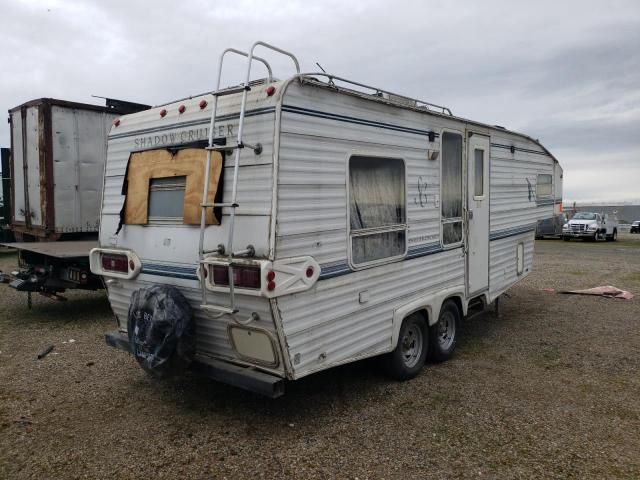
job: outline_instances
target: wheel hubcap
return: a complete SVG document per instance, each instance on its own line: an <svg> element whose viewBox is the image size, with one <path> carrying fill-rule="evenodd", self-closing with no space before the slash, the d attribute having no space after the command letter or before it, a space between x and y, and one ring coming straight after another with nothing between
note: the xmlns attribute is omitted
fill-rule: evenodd
<svg viewBox="0 0 640 480"><path fill-rule="evenodd" d="M451 312L447 311L442 313L441 317L438 323L438 341L439 347L443 350L448 350L452 345L455 337L456 325L456 320L454 315Z"/></svg>
<svg viewBox="0 0 640 480"><path fill-rule="evenodd" d="M402 356L405 365L410 368L416 365L420 359L423 348L423 339L422 330L416 325L412 325L406 330L402 340Z"/></svg>

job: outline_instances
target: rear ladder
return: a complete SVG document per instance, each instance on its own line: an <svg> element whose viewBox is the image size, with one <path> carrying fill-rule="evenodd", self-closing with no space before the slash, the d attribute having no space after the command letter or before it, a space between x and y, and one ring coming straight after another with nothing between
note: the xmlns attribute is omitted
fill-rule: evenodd
<svg viewBox="0 0 640 480"><path fill-rule="evenodd" d="M233 261L235 257L254 256L254 249L249 245L246 249L234 252L233 245L236 210L239 206L237 202L237 189L240 153L243 148L247 147L253 149L258 155L262 149L259 144L251 145L243 142L243 133L247 96L250 89L250 78L252 61L256 60L264 64L268 71L268 83L272 82L272 70L269 64L264 59L254 56L255 47L261 46L290 57L294 64L298 75L300 72L299 63L293 54L263 42L255 42L248 53L231 48L223 51L219 59L216 88L212 94L214 98L210 120L204 183L201 213L199 244L200 281L202 294L202 301L201 308L215 313L219 316L237 313L234 288ZM230 146L214 144L214 135L218 100L220 96L235 94L242 92L242 96L236 145ZM230 150L235 150L231 200L227 202L217 203L209 203L209 180L212 156L213 152L220 152ZM207 208L231 208L227 245L220 245L214 250L205 250L204 241L206 226L206 216ZM208 303L206 282L208 271L210 265L222 265L228 267L229 291L229 305L217 305ZM220 90L220 86L224 56L228 53L234 53L248 58L245 82L240 87ZM206 257L211 254L217 254L217 256Z"/></svg>

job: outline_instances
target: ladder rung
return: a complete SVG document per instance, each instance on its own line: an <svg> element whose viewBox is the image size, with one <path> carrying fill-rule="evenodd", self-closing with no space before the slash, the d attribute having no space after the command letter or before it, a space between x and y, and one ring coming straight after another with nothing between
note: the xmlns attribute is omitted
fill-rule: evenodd
<svg viewBox="0 0 640 480"><path fill-rule="evenodd" d="M217 96L224 96L239 93L245 91L250 91L251 87L247 85L243 85L241 86L235 87L222 90L217 90L219 91L212 92L212 95Z"/></svg>
<svg viewBox="0 0 640 480"><path fill-rule="evenodd" d="M214 305L206 304L202 304L204 305L200 305L200 307L206 310L208 310L221 313L234 314L238 313L238 309L233 309L229 307Z"/></svg>
<svg viewBox="0 0 640 480"><path fill-rule="evenodd" d="M202 202L201 207L207 208L224 207L235 208L239 207L239 204L235 203L203 203Z"/></svg>

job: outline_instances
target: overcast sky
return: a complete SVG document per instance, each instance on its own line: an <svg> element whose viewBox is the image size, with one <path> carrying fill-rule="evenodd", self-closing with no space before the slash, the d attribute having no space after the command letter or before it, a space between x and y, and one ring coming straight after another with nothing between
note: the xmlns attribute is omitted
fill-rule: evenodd
<svg viewBox="0 0 640 480"><path fill-rule="evenodd" d="M49 97L93 103L92 94L152 104L156 104L213 89L218 55L227 46L246 49L256 40L264 40L296 53L304 71L317 71L317 61L329 72L450 107L456 115L517 130L539 139L559 159L564 169L564 200L640 200L640 1L429 1L321 1L308 2L224 0L140 1L0 0L0 67L0 110L5 111L33 98ZM283 79L292 71L286 63L274 62L275 75ZM9 146L8 125L0 126L0 145ZM240 79L239 67L227 79L230 83Z"/></svg>

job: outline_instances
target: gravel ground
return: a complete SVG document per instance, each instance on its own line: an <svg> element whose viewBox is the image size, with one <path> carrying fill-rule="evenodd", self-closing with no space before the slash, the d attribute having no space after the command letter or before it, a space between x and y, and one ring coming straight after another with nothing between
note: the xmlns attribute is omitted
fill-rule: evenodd
<svg viewBox="0 0 640 480"><path fill-rule="evenodd" d="M468 321L454 359L441 365L428 364L419 377L403 384L385 379L368 360L327 371L288 385L287 395L274 401L193 376L162 383L149 378L127 354L107 348L102 337L115 326L103 293L68 293L69 301L60 303L38 296L31 311L26 308L26 297L0 284L0 479L27 478L360 478L640 478L640 295L631 301L553 294L541 289L583 288L610 284L640 294L640 236L626 235L617 243L537 241L534 273L511 290L501 304L501 314L487 313ZM0 269L7 270L17 261L14 254L0 253ZM56 345L52 353L40 361L35 357L49 345Z"/></svg>

